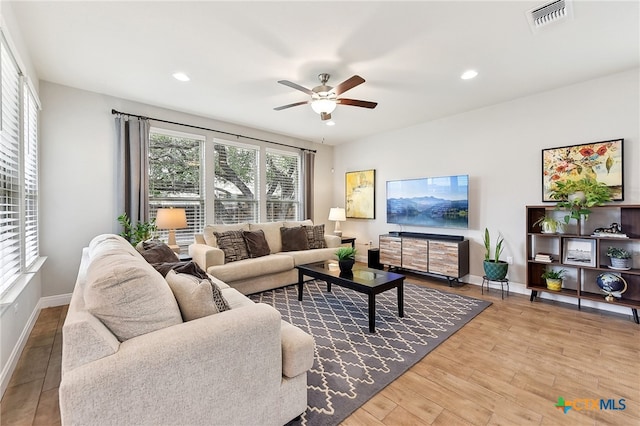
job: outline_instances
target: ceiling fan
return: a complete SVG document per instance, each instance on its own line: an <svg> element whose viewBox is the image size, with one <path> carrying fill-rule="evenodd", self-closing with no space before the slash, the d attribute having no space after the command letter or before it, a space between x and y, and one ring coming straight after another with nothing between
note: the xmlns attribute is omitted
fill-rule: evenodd
<svg viewBox="0 0 640 426"><path fill-rule="evenodd" d="M338 104L354 106L372 109L376 107L378 103L367 101L343 98L338 98L339 95L365 82L362 77L355 75L334 87L327 85L330 75L326 73L322 73L318 75L321 85L317 86L312 89L308 89L295 83L285 80L277 81L279 83L303 92L311 96L310 100L298 102L274 108L277 111L293 107L307 104L311 104L312 109L321 116L321 120L327 120L331 119L331 114L335 109Z"/></svg>

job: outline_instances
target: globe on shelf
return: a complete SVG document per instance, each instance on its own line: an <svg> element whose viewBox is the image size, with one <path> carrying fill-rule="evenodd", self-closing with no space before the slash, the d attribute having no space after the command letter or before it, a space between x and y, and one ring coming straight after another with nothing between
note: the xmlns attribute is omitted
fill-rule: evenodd
<svg viewBox="0 0 640 426"><path fill-rule="evenodd" d="M596 278L596 282L598 286L602 291L605 295L605 300L610 302L614 300L614 298L621 298L623 293L627 290L627 283L621 276L610 273L601 273Z"/></svg>

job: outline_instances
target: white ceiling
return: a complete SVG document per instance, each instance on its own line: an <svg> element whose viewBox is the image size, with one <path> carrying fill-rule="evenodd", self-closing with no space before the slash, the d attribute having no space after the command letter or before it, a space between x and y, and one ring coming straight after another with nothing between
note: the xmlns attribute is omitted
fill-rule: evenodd
<svg viewBox="0 0 640 426"><path fill-rule="evenodd" d="M638 1L573 1L573 18L549 25L535 34L528 25L526 12L547 1L397 2L301 2L211 2L20 1L10 3L39 78L43 80L319 142L338 144L373 134L423 122L640 66L640 10ZM274 107L308 99L306 94L276 83L283 78L309 88L318 85L317 74L330 72L332 86L356 74L368 80L342 96L379 102L375 110L339 105L333 115L336 125L328 128L308 105L275 112ZM468 68L477 69L479 77L465 82L458 77ZM187 72L192 81L181 84L170 76L177 71Z"/></svg>

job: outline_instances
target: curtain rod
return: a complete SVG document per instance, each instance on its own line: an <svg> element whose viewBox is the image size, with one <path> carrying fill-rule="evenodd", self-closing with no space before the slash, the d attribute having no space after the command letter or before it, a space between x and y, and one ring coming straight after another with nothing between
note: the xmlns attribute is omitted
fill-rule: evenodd
<svg viewBox="0 0 640 426"><path fill-rule="evenodd" d="M272 141L228 132L218 130L194 125L176 122L160 119L122 112L112 109L111 113L114 115L118 114L144 119L165 123L187 127L202 130L210 131L226 135L233 136L237 138L242 138L251 140L258 141L281 146L298 149L302 151L306 151L316 153L316 150L309 149Z"/></svg>

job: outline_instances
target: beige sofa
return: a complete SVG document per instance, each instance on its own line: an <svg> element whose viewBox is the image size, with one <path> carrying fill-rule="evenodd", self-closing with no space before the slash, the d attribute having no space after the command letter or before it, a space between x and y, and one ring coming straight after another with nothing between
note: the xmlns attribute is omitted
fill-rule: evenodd
<svg viewBox="0 0 640 426"><path fill-rule="evenodd" d="M313 226L312 220L300 221L259 223L255 224L245 223L229 225L206 225L202 234L196 234L194 244L189 245L189 254L202 269L246 295L297 283L298 275L295 266L310 263L334 259L336 249L341 243L341 237L333 235L323 235L327 248L283 252L280 228L285 227ZM263 230L271 252L268 256L246 259L225 263L225 253L218 247L214 232L236 231L239 230L250 231Z"/></svg>
<svg viewBox="0 0 640 426"><path fill-rule="evenodd" d="M312 336L281 320L279 311L265 304L256 304L222 282L215 280L231 309L183 323L181 310L165 280L128 242L116 235L103 235L95 238L83 252L78 277L63 329L62 370L59 397L62 425L184 425L241 424L282 425L304 412L307 404L306 372L312 366L314 346ZM100 302L101 292L107 293L105 304Z"/></svg>

